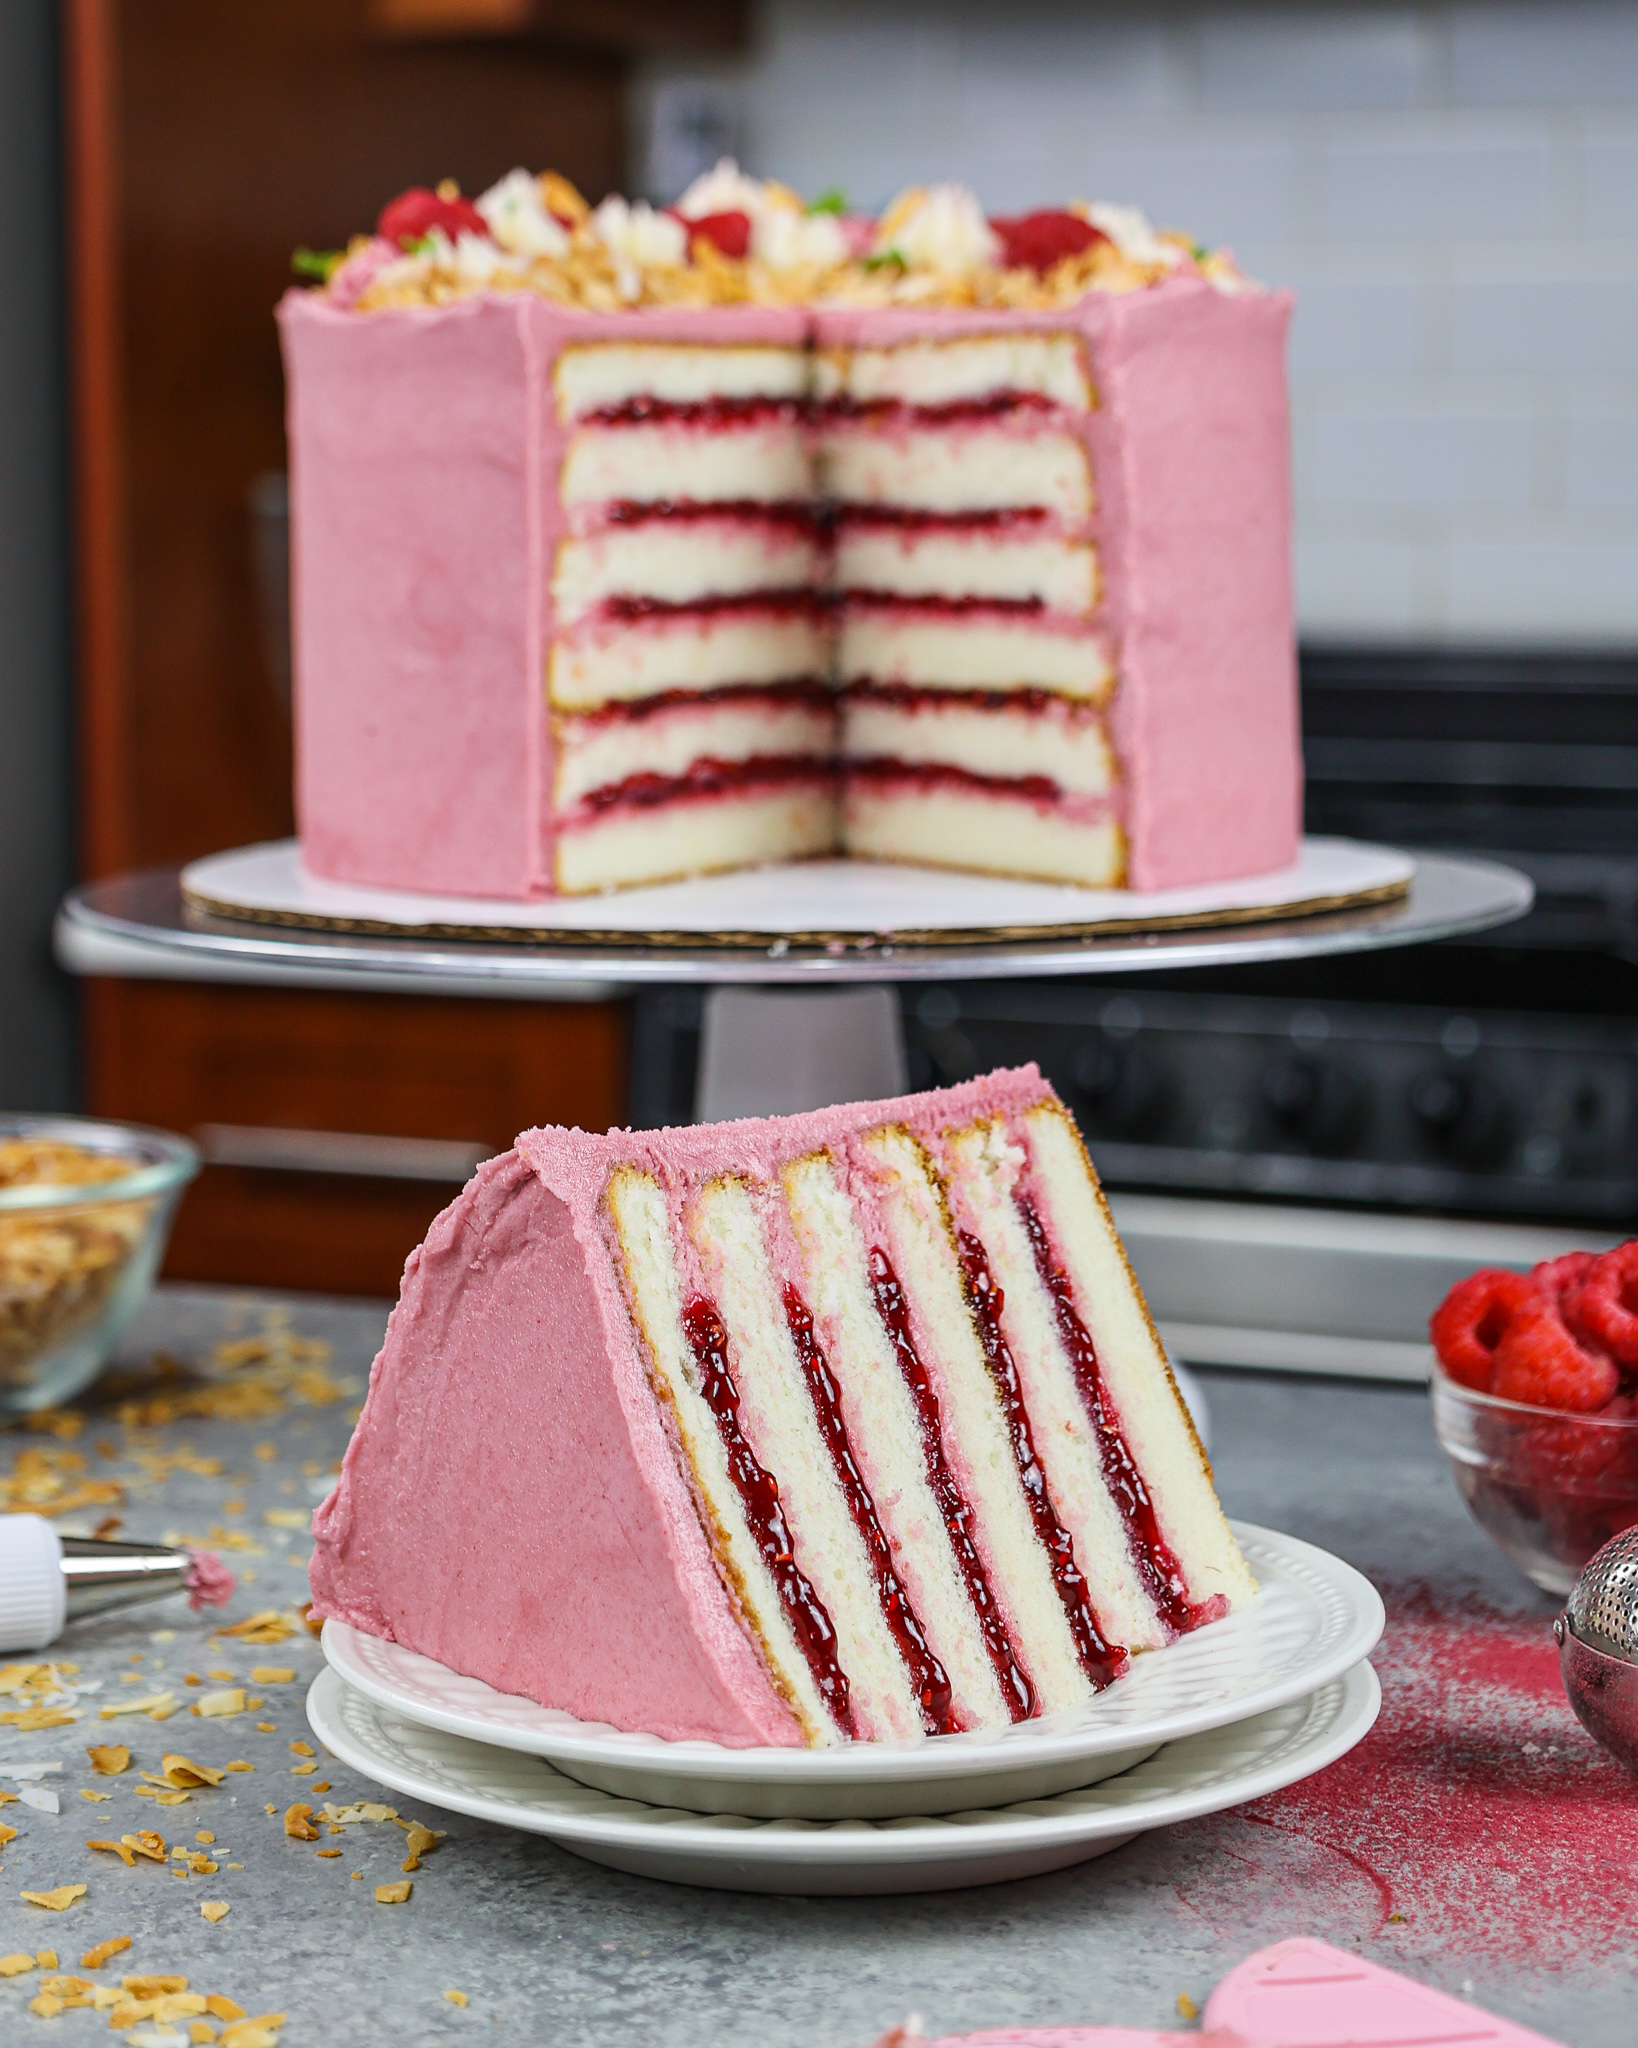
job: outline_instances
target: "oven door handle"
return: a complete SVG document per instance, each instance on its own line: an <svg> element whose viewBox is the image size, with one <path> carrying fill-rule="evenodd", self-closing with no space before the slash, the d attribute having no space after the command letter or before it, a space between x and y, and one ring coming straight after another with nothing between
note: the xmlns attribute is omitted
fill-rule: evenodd
<svg viewBox="0 0 1638 2048"><path fill-rule="evenodd" d="M192 1132L207 1164L284 1172L464 1185L483 1161L495 1155L495 1147L485 1142L395 1136L280 1127L203 1123Z"/></svg>

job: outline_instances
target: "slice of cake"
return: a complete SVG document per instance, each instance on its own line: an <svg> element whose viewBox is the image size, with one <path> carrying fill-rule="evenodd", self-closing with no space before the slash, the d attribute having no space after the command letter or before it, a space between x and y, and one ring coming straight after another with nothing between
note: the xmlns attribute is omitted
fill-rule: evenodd
<svg viewBox="0 0 1638 2048"><path fill-rule="evenodd" d="M473 204L451 189L403 194L314 291L292 291L280 308L290 423L298 823L306 865L330 879L484 896L572 894L826 852L1146 890L1270 871L1294 861L1301 832L1284 349L1290 297L1251 286L1232 264L1121 209L1084 205L993 223L959 187L908 192L877 221L805 211L796 194L721 166L663 214L611 197L593 211L561 178L514 173Z"/></svg>
<svg viewBox="0 0 1638 2048"><path fill-rule="evenodd" d="M315 1609L578 1717L673 1738L792 1746L992 1728L1079 1705L1120 1675L1130 1659L1241 1605L1255 1593L1072 1121L1034 1066L928 1094L783 1118L656 1133L535 1130L482 1169L412 1257L337 1488L316 1513Z"/></svg>

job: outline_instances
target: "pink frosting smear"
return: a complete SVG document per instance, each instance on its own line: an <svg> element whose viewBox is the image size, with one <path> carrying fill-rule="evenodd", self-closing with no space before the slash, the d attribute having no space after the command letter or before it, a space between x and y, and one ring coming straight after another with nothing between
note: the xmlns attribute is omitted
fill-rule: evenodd
<svg viewBox="0 0 1638 2048"><path fill-rule="evenodd" d="M196 1613L205 1607L219 1608L228 1604L234 1595L237 1583L234 1575L215 1552L199 1549L190 1549L188 1570L185 1579L190 1608Z"/></svg>
<svg viewBox="0 0 1638 2048"><path fill-rule="evenodd" d="M769 1181L786 1161L887 1122L930 1131L934 1123L1015 1112L1051 1093L1032 1065L926 1095L716 1126L596 1135L554 1128L523 1133L513 1151L485 1164L412 1255L336 1489L316 1511L310 1578L315 1612L420 1651L455 1670L593 1722L734 1746L800 1746L803 1733L734 1611L654 1395L616 1274L603 1198L610 1169L627 1162L669 1183L717 1172Z"/></svg>

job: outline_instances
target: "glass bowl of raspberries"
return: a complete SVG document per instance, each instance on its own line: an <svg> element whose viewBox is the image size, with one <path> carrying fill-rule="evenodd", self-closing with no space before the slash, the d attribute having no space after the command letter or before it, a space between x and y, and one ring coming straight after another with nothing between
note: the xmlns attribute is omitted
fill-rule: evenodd
<svg viewBox="0 0 1638 2048"><path fill-rule="evenodd" d="M1431 1384L1435 1427L1469 1511L1502 1551L1542 1589L1567 1596L1588 1559L1612 1536L1638 1522L1638 1239L1603 1254L1571 1253L1528 1272L1483 1268L1456 1285L1430 1320L1437 1365Z"/></svg>

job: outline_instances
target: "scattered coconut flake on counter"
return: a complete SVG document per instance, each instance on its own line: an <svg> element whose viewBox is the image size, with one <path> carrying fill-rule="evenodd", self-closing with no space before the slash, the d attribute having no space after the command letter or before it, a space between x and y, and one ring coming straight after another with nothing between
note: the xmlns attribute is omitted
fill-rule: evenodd
<svg viewBox="0 0 1638 2048"><path fill-rule="evenodd" d="M206 1693L189 1705L191 1714L204 1718L229 1718L244 1712L247 1706L247 1697L243 1688L235 1686Z"/></svg>
<svg viewBox="0 0 1638 2048"><path fill-rule="evenodd" d="M155 1720L163 1720L176 1711L178 1704L173 1693L167 1690L141 1698L112 1702L99 1708L99 1719L111 1719L119 1716L142 1713Z"/></svg>
<svg viewBox="0 0 1638 2048"><path fill-rule="evenodd" d="M36 1810L53 1815L60 1813L59 1795L54 1791L38 1785L24 1785L19 1794L21 1802Z"/></svg>
<svg viewBox="0 0 1638 2048"><path fill-rule="evenodd" d="M26 1902L54 1912L64 1911L88 1892L88 1886L82 1882L64 1885L48 1891L21 1891L20 1896Z"/></svg>

